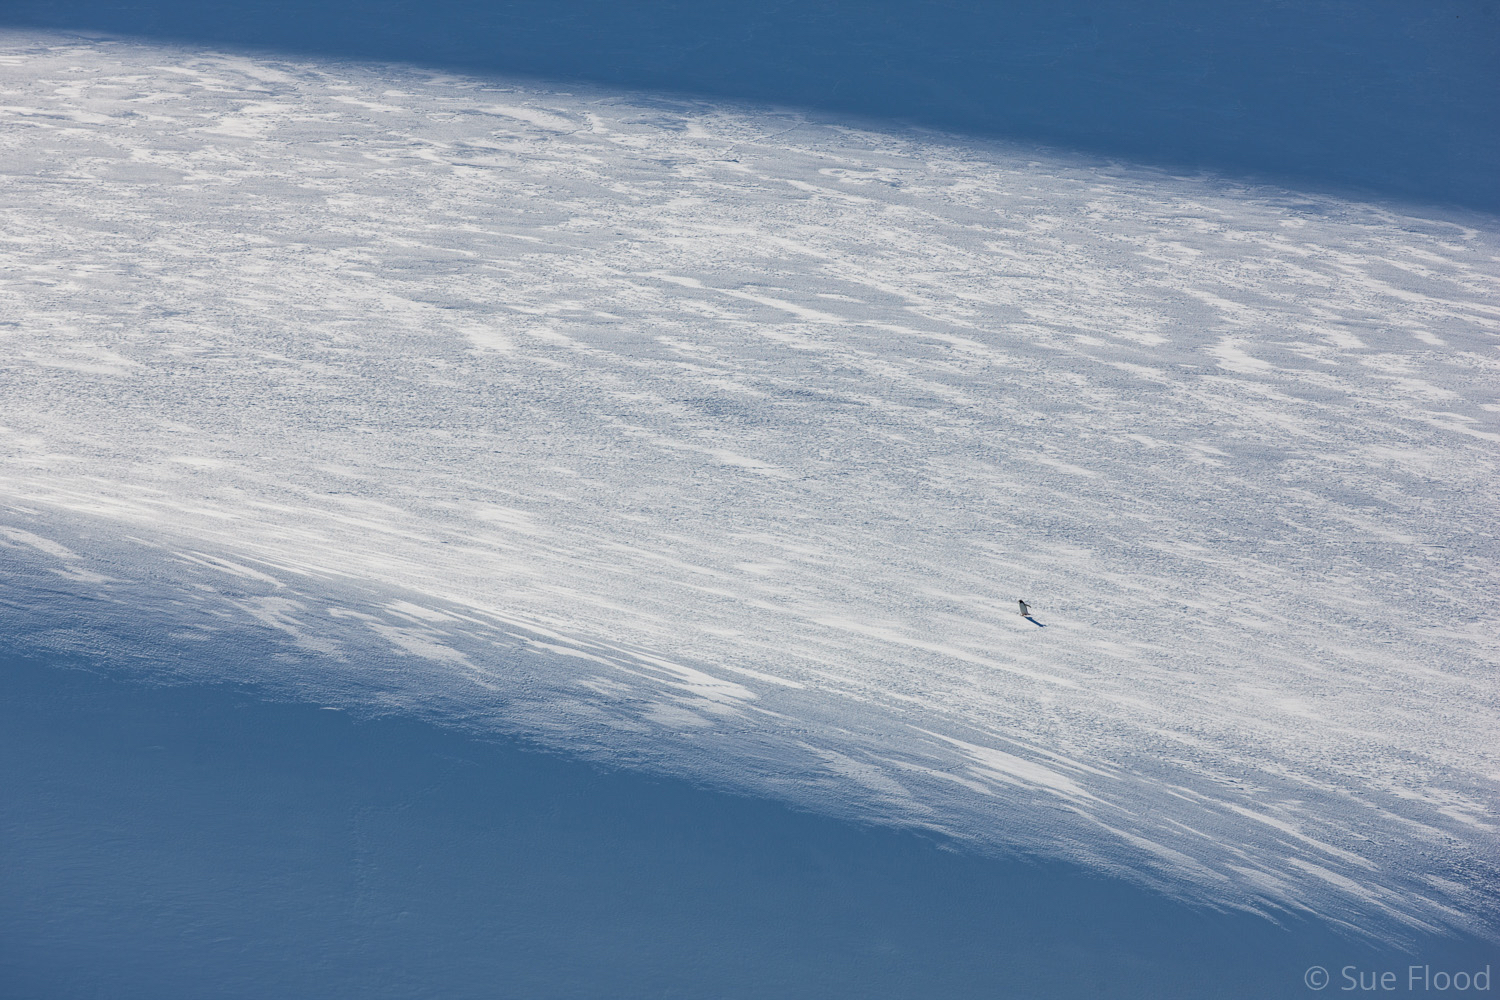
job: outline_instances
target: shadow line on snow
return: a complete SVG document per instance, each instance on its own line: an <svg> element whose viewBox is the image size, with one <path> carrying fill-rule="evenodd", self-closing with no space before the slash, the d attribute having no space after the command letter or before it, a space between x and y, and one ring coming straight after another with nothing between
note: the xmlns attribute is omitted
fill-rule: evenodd
<svg viewBox="0 0 1500 1000"><path fill-rule="evenodd" d="M11 0L0 13L0 27L117 33L157 40L434 67L787 105L978 135L1050 143L1089 153L1159 165L1500 211L1500 69L1500 7L1477 0L1334 0L1317 4L1201 3L1173 0L986 3L978 0L809 0L803 3L690 0L624 4L608 0L435 0L417 5L401 0L135 0Z"/></svg>
<svg viewBox="0 0 1500 1000"><path fill-rule="evenodd" d="M1408 964L1408 957L1353 944L1318 923L1291 919L1285 928L1244 913L1193 908L1064 863L978 857L941 849L923 836L827 819L770 802L709 791L683 781L598 768L506 738L480 740L407 718L364 719L312 705L266 702L257 688L226 684L155 686L108 677L108 657L28 659L0 657L0 798L6 805L0 836L0 980L26 995L138 998L307 996L434 997L661 995L871 997L1271 996L1298 993L1306 966ZM1422 941L1421 962L1474 964L1482 956L1473 943ZM255 649L206 649L202 656L255 655Z"/></svg>

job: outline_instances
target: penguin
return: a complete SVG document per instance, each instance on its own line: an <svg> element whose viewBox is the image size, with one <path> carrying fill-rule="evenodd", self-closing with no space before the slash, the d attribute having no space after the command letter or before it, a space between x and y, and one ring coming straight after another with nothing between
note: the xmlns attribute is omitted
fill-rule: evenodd
<svg viewBox="0 0 1500 1000"><path fill-rule="evenodd" d="M1019 612L1022 616L1029 617L1031 613L1027 602L1023 599L1018 599L1019 608Z"/></svg>

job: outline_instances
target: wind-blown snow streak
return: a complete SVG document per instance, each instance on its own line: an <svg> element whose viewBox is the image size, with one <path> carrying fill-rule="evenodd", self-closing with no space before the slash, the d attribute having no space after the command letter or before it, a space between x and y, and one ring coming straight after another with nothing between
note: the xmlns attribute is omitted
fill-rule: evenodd
<svg viewBox="0 0 1500 1000"><path fill-rule="evenodd" d="M1500 434L1496 223L1487 217L1441 217L929 135L880 133L774 111L34 35L4 38L0 274L0 515L7 644L137 659L143 670L259 680L347 705L396 706L856 816L938 830L979 846L1066 855L1217 905L1313 911L1370 932L1496 925L1497 760L1495 465ZM281 644L276 657L235 657L248 636ZM1016 615L1015 597L1027 597L1046 629Z"/></svg>

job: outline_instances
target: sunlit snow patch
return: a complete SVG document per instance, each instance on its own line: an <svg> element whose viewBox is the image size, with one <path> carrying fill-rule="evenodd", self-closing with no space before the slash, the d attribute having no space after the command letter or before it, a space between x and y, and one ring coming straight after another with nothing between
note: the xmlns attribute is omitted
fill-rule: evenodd
<svg viewBox="0 0 1500 1000"><path fill-rule="evenodd" d="M979 850L1017 849L1078 859L1214 905L1315 912L1378 935L1431 927L1494 925L1497 845L1495 538L1497 243L1494 220L1360 204L935 136L880 132L784 112L682 101L665 111L642 97L96 41L9 35L0 287L0 488L7 644L83 654L154 676L254 679L296 698L518 733L586 755L950 836ZM250 633L284 653L247 663L223 654ZM1032 601L1045 630L1016 614L1016 597ZM100 648L98 636L124 634L135 648Z"/></svg>

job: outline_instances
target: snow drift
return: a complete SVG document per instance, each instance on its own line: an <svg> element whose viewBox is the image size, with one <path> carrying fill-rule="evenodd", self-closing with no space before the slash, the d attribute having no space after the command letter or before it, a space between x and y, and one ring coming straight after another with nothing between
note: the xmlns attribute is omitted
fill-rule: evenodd
<svg viewBox="0 0 1500 1000"><path fill-rule="evenodd" d="M579 754L950 837L972 848L1065 858L1220 907L1315 914L1381 940L1451 929L1494 934L1497 879L1495 533L1497 234L1490 216L1409 210L774 110L108 42L7 35L0 302L0 540L8 582L2 632L12 650L133 662L140 674L260 682L301 698L526 736ZM281 644L286 655L215 660L239 635ZM1042 630L1015 614L1017 596L1032 602Z"/></svg>

